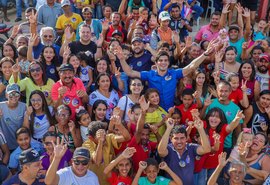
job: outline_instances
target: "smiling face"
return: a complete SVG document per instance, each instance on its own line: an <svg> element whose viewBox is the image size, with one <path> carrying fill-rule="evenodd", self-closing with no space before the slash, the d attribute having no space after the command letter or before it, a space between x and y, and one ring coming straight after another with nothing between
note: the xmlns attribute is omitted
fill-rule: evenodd
<svg viewBox="0 0 270 185"><path fill-rule="evenodd" d="M132 50L134 54L142 54L144 51L144 43L142 42L136 41L132 43Z"/></svg>
<svg viewBox="0 0 270 185"><path fill-rule="evenodd" d="M101 103L100 103L95 110L92 111L94 112L96 121L103 121L105 118L107 109L105 105Z"/></svg>
<svg viewBox="0 0 270 185"><path fill-rule="evenodd" d="M2 73L3 71L4 76L9 77L12 75L12 63L9 61L5 62L3 62L1 68Z"/></svg>
<svg viewBox="0 0 270 185"><path fill-rule="evenodd" d="M130 89L132 94L140 95L143 89L143 87L142 83L139 79L135 79L131 81L130 84Z"/></svg>
<svg viewBox="0 0 270 185"><path fill-rule="evenodd" d="M231 93L231 89L229 85L221 84L220 83L217 87L217 91L218 99L220 102L224 102L228 101L229 96Z"/></svg>
<svg viewBox="0 0 270 185"><path fill-rule="evenodd" d="M55 56L54 49L51 47L47 47L46 49L45 47L43 54L44 58L47 62L51 62L54 56Z"/></svg>
<svg viewBox="0 0 270 185"><path fill-rule="evenodd" d="M33 94L30 99L31 104L35 111L36 110L37 111L38 110L42 110L43 103L42 98L39 94Z"/></svg>
<svg viewBox="0 0 270 185"><path fill-rule="evenodd" d="M203 85L205 81L205 74L203 73L199 73L196 78L196 84L199 86L203 86Z"/></svg>
<svg viewBox="0 0 270 185"><path fill-rule="evenodd" d="M26 149L30 148L30 136L26 133L22 133L18 135L17 138L17 142L20 147L22 150L26 150Z"/></svg>
<svg viewBox="0 0 270 185"><path fill-rule="evenodd" d="M261 59L259 59L256 63L257 70L261 73L265 74L266 73L267 73L269 66L269 62L263 58Z"/></svg>
<svg viewBox="0 0 270 185"><path fill-rule="evenodd" d="M82 26L79 33L80 35L80 40L84 42L89 42L91 38L91 32L90 27Z"/></svg>
<svg viewBox="0 0 270 185"><path fill-rule="evenodd" d="M185 95L182 97L183 105L184 103L184 108L187 109L192 105L193 101L193 96L191 95Z"/></svg>
<svg viewBox="0 0 270 185"><path fill-rule="evenodd" d="M245 174L243 168L243 166L239 164L233 164L231 167L229 172L230 176L230 182L232 182L232 184L242 184L243 180L244 180Z"/></svg>
<svg viewBox="0 0 270 185"><path fill-rule="evenodd" d="M63 126L67 124L69 122L70 118L70 114L68 110L64 109L60 109L56 114L56 118L57 122Z"/></svg>
<svg viewBox="0 0 270 185"><path fill-rule="evenodd" d="M116 168L118 169L119 173L119 175L123 177L127 177L130 170L132 166L132 165L129 159L124 159L122 160L118 163Z"/></svg>
<svg viewBox="0 0 270 185"><path fill-rule="evenodd" d="M242 137L242 141L244 144L245 146L247 142L247 146L248 148L251 147L253 140L253 134L247 133L243 133Z"/></svg>
<svg viewBox="0 0 270 185"><path fill-rule="evenodd" d="M159 71L163 72L168 70L169 64L169 60L168 56L164 55L162 57L161 55L157 61L156 60L156 65Z"/></svg>
<svg viewBox="0 0 270 185"><path fill-rule="evenodd" d="M76 69L80 66L80 62L78 58L76 57L78 56L71 56L69 62L74 68L75 69Z"/></svg>
<svg viewBox="0 0 270 185"><path fill-rule="evenodd" d="M243 65L240 70L241 70L241 72L243 76L245 79L249 79L252 74L252 68L251 64L247 63L243 64Z"/></svg>
<svg viewBox="0 0 270 185"><path fill-rule="evenodd" d="M270 94L263 94L265 95L261 95L259 98L259 104L262 108L266 109L265 108L269 107L270 103Z"/></svg>
<svg viewBox="0 0 270 185"><path fill-rule="evenodd" d="M255 151L258 151L258 154L264 147L265 149L265 137L263 135L259 134L255 135L253 138L253 142L251 146L251 149Z"/></svg>
<svg viewBox="0 0 270 185"><path fill-rule="evenodd" d="M159 171L159 170L156 166L152 165L150 165L145 169L145 173L149 182L152 182L150 183L154 184Z"/></svg>
<svg viewBox="0 0 270 185"><path fill-rule="evenodd" d="M183 151L185 149L187 141L187 138L184 133L176 133L178 134L173 134L171 138L171 141L174 147L177 151Z"/></svg>
<svg viewBox="0 0 270 185"><path fill-rule="evenodd" d="M104 75L100 77L98 82L97 82L99 86L99 89L102 90L109 91L110 85L111 84L110 79L107 75Z"/></svg>
<svg viewBox="0 0 270 185"><path fill-rule="evenodd" d="M85 164L81 164L87 161L89 162L90 161L82 157L77 157L76 159L72 159L72 170L76 176L80 177L84 176L87 172L88 168L88 163L84 165ZM78 163L76 162L77 160L78 162Z"/></svg>
<svg viewBox="0 0 270 185"><path fill-rule="evenodd" d="M91 119L88 113L86 113L82 115L80 119L79 124L84 126L87 127L88 127L89 123L90 125Z"/></svg>
<svg viewBox="0 0 270 185"><path fill-rule="evenodd" d="M236 77L232 77L230 82L229 82L231 85L233 91L235 91L239 86L239 77L235 76Z"/></svg>
<svg viewBox="0 0 270 185"><path fill-rule="evenodd" d="M150 101L150 104L155 106L158 105L159 105L160 99L160 98L157 92L151 92L149 95L148 101Z"/></svg>
<svg viewBox="0 0 270 185"><path fill-rule="evenodd" d="M12 58L13 59L15 55L15 54L11 46L7 45L4 45L3 48L3 56Z"/></svg>
<svg viewBox="0 0 270 185"><path fill-rule="evenodd" d="M56 144L56 137L54 136L47 136L44 141L43 144L44 142L44 148L45 148L47 153L49 156L53 155L54 149L52 142Z"/></svg>
<svg viewBox="0 0 270 185"><path fill-rule="evenodd" d="M211 112L213 113L209 116L209 120L208 120L211 127L211 128L216 129L217 127L221 122L220 116L218 112Z"/></svg>
<svg viewBox="0 0 270 185"><path fill-rule="evenodd" d="M98 73L105 73L107 70L108 66L106 61L104 60L100 60L97 64L96 69Z"/></svg>
<svg viewBox="0 0 270 185"><path fill-rule="evenodd" d="M38 81L42 79L43 72L41 66L38 64L32 64L34 65L30 65L29 70L30 74L34 80L34 81Z"/></svg>
<svg viewBox="0 0 270 185"><path fill-rule="evenodd" d="M64 70L66 71L61 71L59 72L60 76L59 74L61 80L64 85L68 85L72 83L73 81L74 75L74 71L68 70Z"/></svg>
<svg viewBox="0 0 270 185"><path fill-rule="evenodd" d="M235 62L236 56L237 56L234 50L228 50L225 54L225 61L229 63Z"/></svg>

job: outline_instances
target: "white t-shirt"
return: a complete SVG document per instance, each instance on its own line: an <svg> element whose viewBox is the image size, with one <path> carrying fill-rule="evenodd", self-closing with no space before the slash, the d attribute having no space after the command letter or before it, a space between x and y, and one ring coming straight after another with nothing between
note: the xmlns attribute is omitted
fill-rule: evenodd
<svg viewBox="0 0 270 185"><path fill-rule="evenodd" d="M117 107L118 107L123 111L125 111L125 115L124 120L126 122L130 121L129 120L128 116L128 112L134 104L134 103L127 95L122 97L121 97L118 103ZM126 106L126 110L125 110L125 106ZM127 101L127 106L126 104Z"/></svg>
<svg viewBox="0 0 270 185"><path fill-rule="evenodd" d="M59 181L58 185L99 185L99 182L97 177L96 174L89 170L87 170L87 172L85 176L81 177L77 177L73 172L70 166L65 168L61 169L57 171L57 173L59 176Z"/></svg>
<svg viewBox="0 0 270 185"><path fill-rule="evenodd" d="M256 71L256 79L260 84L261 91L266 90L270 89L269 88L269 80L270 78L268 72L265 74L259 73L261 72Z"/></svg>
<svg viewBox="0 0 270 185"><path fill-rule="evenodd" d="M108 108L106 112L106 119L110 120L111 115L114 108L116 107L119 100L119 98L118 93L114 90L111 91L110 96L109 98L108 98L104 96L97 90L96 90L90 94L89 97L89 103L92 107L95 101L101 99L99 100L104 100L107 104Z"/></svg>
<svg viewBox="0 0 270 185"><path fill-rule="evenodd" d="M84 143L88 138L88 127L87 127L80 125L80 130L83 141Z"/></svg>

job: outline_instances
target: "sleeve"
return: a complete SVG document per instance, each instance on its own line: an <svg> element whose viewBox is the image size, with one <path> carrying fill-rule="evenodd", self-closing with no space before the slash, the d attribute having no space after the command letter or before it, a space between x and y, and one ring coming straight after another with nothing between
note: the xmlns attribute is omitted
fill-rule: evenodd
<svg viewBox="0 0 270 185"><path fill-rule="evenodd" d="M61 26L61 17L62 16L58 17L55 27L57 29L62 29Z"/></svg>
<svg viewBox="0 0 270 185"><path fill-rule="evenodd" d="M43 13L42 14L43 10L42 12L43 8L41 6L38 10L38 22L43 23L43 15L42 17Z"/></svg>
<svg viewBox="0 0 270 185"><path fill-rule="evenodd" d="M128 7L132 7L133 1L134 0L129 0L128 5Z"/></svg>
<svg viewBox="0 0 270 185"><path fill-rule="evenodd" d="M7 142L4 135L2 131L0 129L0 146L6 144Z"/></svg>
<svg viewBox="0 0 270 185"><path fill-rule="evenodd" d="M30 78L26 78L22 80L21 81L19 76L18 75L18 79L17 83L20 87L20 91L24 91L26 87L27 82L24 82ZM14 80L14 76L12 75L9 80L9 84L11 84L15 83Z"/></svg>
<svg viewBox="0 0 270 185"><path fill-rule="evenodd" d="M195 40L201 41L202 39L202 29L200 29L197 33L195 37Z"/></svg>
<svg viewBox="0 0 270 185"><path fill-rule="evenodd" d="M51 97L53 101L57 101L58 97L58 88L61 87L57 84L59 83L57 83L53 85L51 91Z"/></svg>
<svg viewBox="0 0 270 185"><path fill-rule="evenodd" d="M133 147L137 145L136 141L136 137L134 135L131 140L128 144L128 147Z"/></svg>
<svg viewBox="0 0 270 185"><path fill-rule="evenodd" d="M127 96L122 96L124 97L121 97L118 103L117 107L121 108L119 109L123 111L124 111L126 102L127 100Z"/></svg>
<svg viewBox="0 0 270 185"><path fill-rule="evenodd" d="M141 78L142 80L147 81L149 78L150 71L142 71L141 73L140 71Z"/></svg>
<svg viewBox="0 0 270 185"><path fill-rule="evenodd" d="M89 105L92 106L93 106L94 103L97 99L98 98L95 92L96 91L92 92L89 96Z"/></svg>
<svg viewBox="0 0 270 185"><path fill-rule="evenodd" d="M14 152L13 152L10 157L8 167L13 169L17 169L19 166L18 160L17 160Z"/></svg>
<svg viewBox="0 0 270 185"><path fill-rule="evenodd" d="M179 79L183 78L183 73L182 69L177 69L175 70L176 76L176 78Z"/></svg>
<svg viewBox="0 0 270 185"><path fill-rule="evenodd" d="M57 171L57 175L59 176L59 180L58 185L63 185L68 184L68 178L69 180L68 176L69 178L68 172L66 168L62 168L64 169L59 169L61 170Z"/></svg>
<svg viewBox="0 0 270 185"><path fill-rule="evenodd" d="M93 155L95 152L97 147L96 146L96 145L88 140L85 142L84 142L82 146L87 148L89 150L90 154L90 156L94 156Z"/></svg>
<svg viewBox="0 0 270 185"><path fill-rule="evenodd" d="M109 139L112 144L112 145L115 149L119 149L121 145L119 145L116 139L116 135L112 134L107 135L110 136L106 138Z"/></svg>

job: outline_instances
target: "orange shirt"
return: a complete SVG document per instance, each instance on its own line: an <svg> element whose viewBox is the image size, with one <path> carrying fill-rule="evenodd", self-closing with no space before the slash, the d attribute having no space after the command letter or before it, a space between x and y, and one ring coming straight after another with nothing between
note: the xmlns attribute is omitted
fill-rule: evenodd
<svg viewBox="0 0 270 185"><path fill-rule="evenodd" d="M160 34L161 41L165 41L170 45L172 45L172 32L171 28L168 28L167 31L160 30L162 29L159 27L158 30L157 29L159 36Z"/></svg>

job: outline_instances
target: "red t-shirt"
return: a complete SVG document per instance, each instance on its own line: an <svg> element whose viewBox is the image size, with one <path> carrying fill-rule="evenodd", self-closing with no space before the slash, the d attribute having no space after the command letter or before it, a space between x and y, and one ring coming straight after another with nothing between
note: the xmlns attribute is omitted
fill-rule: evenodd
<svg viewBox="0 0 270 185"><path fill-rule="evenodd" d="M218 164L218 156L223 150L224 146L224 142L227 135L229 135L229 134L226 130L226 126L227 128L228 124L224 124L221 129L220 133L218 133L220 136L220 146L218 151L216 152L212 152L205 155L207 156L205 161L204 166L205 169L209 169L216 168ZM210 143L211 147L214 146L214 142L213 133L215 130L211 128L210 128L208 132L209 136ZM205 123L206 125L206 122Z"/></svg>
<svg viewBox="0 0 270 185"><path fill-rule="evenodd" d="M132 158L135 172L139 169L139 162L141 161L145 161L148 157L149 159L151 151L153 152L156 148L158 143L149 141L146 146L142 146L139 142L139 145L136 141L136 137L134 136L133 136L129 144L128 143L128 147L134 147L136 149L136 153L134 154Z"/></svg>
<svg viewBox="0 0 270 185"><path fill-rule="evenodd" d="M237 105L239 105L241 100L243 99L243 93L240 89L236 89L234 92L233 90L229 96L229 99Z"/></svg>
<svg viewBox="0 0 270 185"><path fill-rule="evenodd" d="M181 112L182 116L180 123L186 125L184 126L188 126L188 122L191 121L193 121L192 114L191 115L191 110L196 109L197 109L197 104L193 104L187 109L189 110L184 110L184 104L182 104L178 106L175 107ZM196 135L196 128L194 128L191 130L190 137L191 139L195 137L194 136Z"/></svg>
<svg viewBox="0 0 270 185"><path fill-rule="evenodd" d="M128 144L130 141L131 140L123 142L122 141L120 148L119 149L115 148L114 147L115 154L116 156L121 153L126 149Z"/></svg>
<svg viewBox="0 0 270 185"><path fill-rule="evenodd" d="M130 177L124 177L120 176L116 173L115 172L111 172L111 176L112 177L108 178L108 183L109 181L110 185L117 185L123 183L126 185L131 185L132 183L132 178Z"/></svg>

